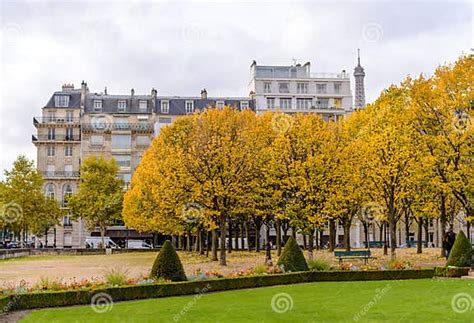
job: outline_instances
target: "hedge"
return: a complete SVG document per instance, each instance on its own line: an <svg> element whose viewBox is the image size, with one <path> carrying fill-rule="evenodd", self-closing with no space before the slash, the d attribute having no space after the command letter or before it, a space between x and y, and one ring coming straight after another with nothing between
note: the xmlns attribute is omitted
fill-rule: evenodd
<svg viewBox="0 0 474 323"><path fill-rule="evenodd" d="M469 267L451 267L447 266L449 267L435 267L434 272L434 276L437 277L456 277L467 276L471 268Z"/></svg>
<svg viewBox="0 0 474 323"><path fill-rule="evenodd" d="M218 279L201 281L174 282L145 285L136 285L98 289L93 290L89 289L66 291L37 292L0 296L0 312L38 308L80 305L90 304L93 295L100 293L108 293L114 301L123 301L184 295L197 294L204 290L211 292L280 285L311 282L387 280L432 278L434 274L434 269L422 269L420 270L398 270L376 271L337 271L301 272L280 274Z"/></svg>

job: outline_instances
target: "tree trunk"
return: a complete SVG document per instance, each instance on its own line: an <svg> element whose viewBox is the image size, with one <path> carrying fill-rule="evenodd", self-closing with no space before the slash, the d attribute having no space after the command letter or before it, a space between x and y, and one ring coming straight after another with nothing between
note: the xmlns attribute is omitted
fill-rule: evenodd
<svg viewBox="0 0 474 323"><path fill-rule="evenodd" d="M178 238L178 249L183 250L183 242L182 235L179 235Z"/></svg>
<svg viewBox="0 0 474 323"><path fill-rule="evenodd" d="M335 227L335 223L334 219L329 219L329 252L333 252L335 248L335 235L336 231Z"/></svg>
<svg viewBox="0 0 474 323"><path fill-rule="evenodd" d="M417 254L421 254L422 252L422 236L423 222L423 218L420 217L418 221L417 220L418 224L417 241Z"/></svg>
<svg viewBox="0 0 474 323"><path fill-rule="evenodd" d="M343 222L344 236L344 247L346 251L350 251L351 250L350 241L350 233L351 221L348 219L347 219Z"/></svg>
<svg viewBox="0 0 474 323"><path fill-rule="evenodd" d="M429 219L425 219L423 222L424 231L425 235L425 248L428 248L429 244Z"/></svg>
<svg viewBox="0 0 474 323"><path fill-rule="evenodd" d="M211 261L218 261L217 250L218 241L216 229L213 229L211 233L212 237L211 242L212 243L211 248Z"/></svg>
<svg viewBox="0 0 474 323"><path fill-rule="evenodd" d="M280 256L281 254L281 221L280 219L276 219L276 242L277 256Z"/></svg>
<svg viewBox="0 0 474 323"><path fill-rule="evenodd" d="M303 250L307 250L307 237L305 233L302 234L303 238Z"/></svg>
<svg viewBox="0 0 474 323"><path fill-rule="evenodd" d="M471 225L471 221L467 221L467 235L468 239L472 244L471 239L471 235L470 231Z"/></svg>
<svg viewBox="0 0 474 323"><path fill-rule="evenodd" d="M446 207L446 199L445 194L442 193L440 196L440 214L441 234L441 257L445 257L446 255L446 251L444 241L445 241L446 227L447 218Z"/></svg>
<svg viewBox="0 0 474 323"><path fill-rule="evenodd" d="M250 239L250 228L249 223L247 220L245 223L245 231L247 243L247 251L251 252Z"/></svg>
<svg viewBox="0 0 474 323"><path fill-rule="evenodd" d="M100 226L100 231L102 244L102 248L105 249L106 249L105 242L105 228L101 227ZM56 236L55 238L55 245L56 243Z"/></svg>
<svg viewBox="0 0 474 323"><path fill-rule="evenodd" d="M245 243L244 236L244 225L243 220L240 225L240 234L241 246L241 250L244 251L245 249L245 245L244 241Z"/></svg>
<svg viewBox="0 0 474 323"><path fill-rule="evenodd" d="M238 223L235 223L234 230L234 250L240 250L239 245L239 227Z"/></svg>
<svg viewBox="0 0 474 323"><path fill-rule="evenodd" d="M408 248L409 246L408 242L409 240L410 227L409 218L409 213L407 212L405 212L405 238L407 246Z"/></svg>
<svg viewBox="0 0 474 323"><path fill-rule="evenodd" d="M269 221L267 221L266 226L266 250L265 261L266 265L271 266L272 264L271 252L270 237L270 226Z"/></svg>
<svg viewBox="0 0 474 323"><path fill-rule="evenodd" d="M383 226L382 228L384 237L383 238L384 243L383 252L384 255L388 255L387 232L387 224L384 220Z"/></svg>
<svg viewBox="0 0 474 323"><path fill-rule="evenodd" d="M220 219L220 259L219 264L222 266L226 266L226 231L227 233L226 226L226 216L221 214Z"/></svg>
<svg viewBox="0 0 474 323"><path fill-rule="evenodd" d="M396 250L397 244L396 246L397 241L396 236L396 221L394 217L393 217L390 222L389 224L390 236L390 244L391 258L393 261L396 257Z"/></svg>
<svg viewBox="0 0 474 323"><path fill-rule="evenodd" d="M228 253L231 253L233 248L232 245L232 239L233 233L232 228L233 228L231 220L229 216L228 221Z"/></svg>
<svg viewBox="0 0 474 323"><path fill-rule="evenodd" d="M260 220L257 220L255 223L255 228L256 232L255 237L255 250L256 252L260 252L260 233L261 227L262 225Z"/></svg>
<svg viewBox="0 0 474 323"><path fill-rule="evenodd" d="M206 257L209 257L209 252L211 245L210 246L211 242L210 236L211 237L210 231L206 231L206 242L205 253Z"/></svg>
<svg viewBox="0 0 474 323"><path fill-rule="evenodd" d="M292 236L295 240L296 238L296 231L297 231L295 226L291 226L292 234Z"/></svg>
<svg viewBox="0 0 474 323"><path fill-rule="evenodd" d="M314 256L313 254L314 232L314 228L312 228L310 234L308 236L308 258L309 260L313 260Z"/></svg>

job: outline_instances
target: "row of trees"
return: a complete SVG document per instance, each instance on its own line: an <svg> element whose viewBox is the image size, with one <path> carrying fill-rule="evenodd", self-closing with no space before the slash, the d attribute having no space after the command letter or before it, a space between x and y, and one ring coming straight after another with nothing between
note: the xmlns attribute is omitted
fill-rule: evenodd
<svg viewBox="0 0 474 323"><path fill-rule="evenodd" d="M226 237L229 229L254 224L257 234L262 224L277 229L277 248L280 248L281 230L289 227L308 236L308 249L311 257L315 233L328 224L333 237L336 222L344 225L345 246L349 247L350 226L358 215L365 226L372 216L389 228L392 258L396 253L396 230L401 218L414 218L420 228L429 218L439 217L443 232L454 214L464 212L468 225L474 218L473 199L473 128L470 121L474 100L472 87L474 83L473 58L467 55L453 65L438 68L432 77L407 78L402 84L383 91L376 102L340 121L327 123L315 114L299 114L292 116L271 112L260 116L248 111L239 112L233 109L211 110L178 119L174 124L163 129L146 152L132 180L132 188L125 194L123 216L127 226L142 231L150 231L173 235L195 235L198 242L210 232L214 260L217 254L217 235L220 234L220 265L226 265Z"/></svg>

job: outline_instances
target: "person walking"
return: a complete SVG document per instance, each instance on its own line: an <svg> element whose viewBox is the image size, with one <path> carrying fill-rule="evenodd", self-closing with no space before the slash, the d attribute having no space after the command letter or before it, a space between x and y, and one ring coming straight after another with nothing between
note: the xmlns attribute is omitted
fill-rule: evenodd
<svg viewBox="0 0 474 323"><path fill-rule="evenodd" d="M453 228L451 225L449 231L445 234L444 245L446 257L446 259L448 259L452 248L454 244L456 238L456 234L454 233Z"/></svg>

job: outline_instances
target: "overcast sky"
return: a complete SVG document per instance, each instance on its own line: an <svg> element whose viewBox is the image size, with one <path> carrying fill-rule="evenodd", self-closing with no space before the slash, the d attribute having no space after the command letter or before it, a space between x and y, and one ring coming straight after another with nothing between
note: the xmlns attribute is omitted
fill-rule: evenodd
<svg viewBox="0 0 474 323"><path fill-rule="evenodd" d="M293 3L280 1L242 2L172 2L66 1L58 2L36 1L0 1L0 159L0 170L11 167L13 161L20 153L36 160L36 150L31 141L31 134L35 133L31 117L41 115L41 110L55 90L59 90L63 83L74 83L77 87L84 79L92 92L100 92L107 86L109 94L128 93L133 86L137 93L149 93L154 86L160 95L198 95L202 88L207 88L210 96L248 96L249 67L253 59L262 64L291 64L295 58L300 64L311 60L313 72L339 72L344 69L352 73L357 61L357 48L361 49L361 60L366 72L366 95L368 103L376 99L381 90L393 83L398 83L408 75L429 74L440 64L454 61L463 53L468 53L473 46L473 5L468 1L447 2L435 1L400 1L396 2L356 1L312 1Z"/></svg>

